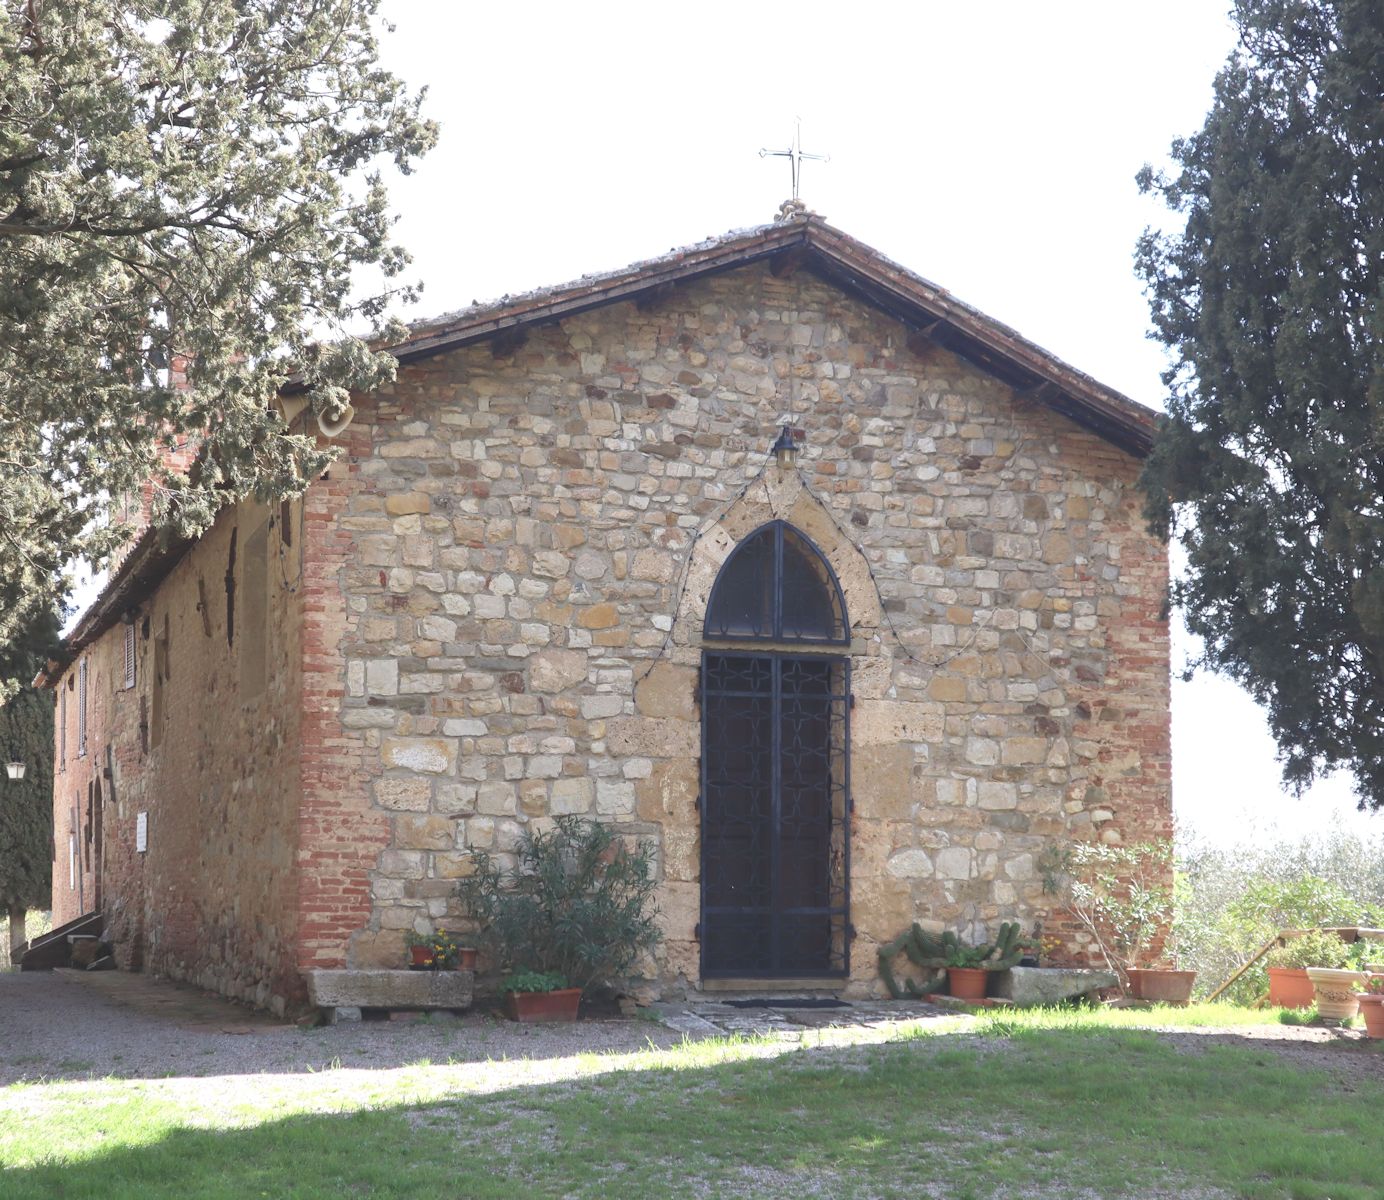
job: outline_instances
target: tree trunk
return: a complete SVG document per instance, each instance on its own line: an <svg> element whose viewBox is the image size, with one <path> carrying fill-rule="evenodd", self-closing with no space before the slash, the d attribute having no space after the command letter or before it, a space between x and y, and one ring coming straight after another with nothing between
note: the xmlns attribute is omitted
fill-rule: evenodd
<svg viewBox="0 0 1384 1200"><path fill-rule="evenodd" d="M12 904L8 905L10 956L5 965L13 961L14 954L27 940L25 931L27 910L25 906Z"/></svg>

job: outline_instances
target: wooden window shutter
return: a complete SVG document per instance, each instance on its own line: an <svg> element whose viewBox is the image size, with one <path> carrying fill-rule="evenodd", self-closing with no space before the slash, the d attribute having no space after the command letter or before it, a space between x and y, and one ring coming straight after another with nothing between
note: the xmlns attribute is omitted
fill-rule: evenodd
<svg viewBox="0 0 1384 1200"><path fill-rule="evenodd" d="M87 749L87 728L88 660L84 658L79 662L78 679L78 756L85 756Z"/></svg>
<svg viewBox="0 0 1384 1200"><path fill-rule="evenodd" d="M123 687L127 689L134 688L136 681L136 632L135 627L133 623L124 626L123 675Z"/></svg>

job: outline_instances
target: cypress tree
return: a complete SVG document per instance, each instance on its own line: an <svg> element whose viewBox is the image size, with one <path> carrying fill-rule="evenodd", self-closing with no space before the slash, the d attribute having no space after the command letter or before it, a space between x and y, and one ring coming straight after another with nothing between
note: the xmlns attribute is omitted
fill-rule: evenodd
<svg viewBox="0 0 1384 1200"><path fill-rule="evenodd" d="M30 908L46 908L50 899L52 842L53 693L25 687L0 707L0 762L22 761L26 766L24 778L18 781L0 778L0 902L8 912L11 951L25 941L25 912Z"/></svg>
<svg viewBox="0 0 1384 1200"><path fill-rule="evenodd" d="M56 646L59 629L58 614L49 611L28 626L14 642L0 646L0 679L11 680L11 690L18 688L0 708L0 904L8 914L11 951L24 942L25 915L28 908L47 907L51 895L54 701L52 691L26 686ZM19 761L26 767L23 780L9 780L3 765Z"/></svg>
<svg viewBox="0 0 1384 1200"><path fill-rule="evenodd" d="M1187 568L1171 595L1204 647L1199 663L1229 674L1265 706L1287 783L1299 789L1320 773L1341 767L1353 775L1362 808L1384 808L1384 296L1384 10L1373 0L1237 0L1234 11L1241 42L1216 79L1214 104L1201 131L1172 145L1173 170L1141 172L1141 186L1164 197L1182 225L1174 234L1144 233L1136 258L1150 297L1155 334L1170 350L1168 413L1145 471L1150 522L1185 550Z"/></svg>

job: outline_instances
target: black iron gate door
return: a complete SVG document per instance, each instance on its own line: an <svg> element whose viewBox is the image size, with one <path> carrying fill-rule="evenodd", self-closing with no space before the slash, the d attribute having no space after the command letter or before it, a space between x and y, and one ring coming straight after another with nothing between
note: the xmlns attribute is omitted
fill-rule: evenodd
<svg viewBox="0 0 1384 1200"><path fill-rule="evenodd" d="M848 962L849 779L848 746L849 659L835 657L706 652L702 672L703 755L702 788L702 977L825 977L846 975Z"/></svg>

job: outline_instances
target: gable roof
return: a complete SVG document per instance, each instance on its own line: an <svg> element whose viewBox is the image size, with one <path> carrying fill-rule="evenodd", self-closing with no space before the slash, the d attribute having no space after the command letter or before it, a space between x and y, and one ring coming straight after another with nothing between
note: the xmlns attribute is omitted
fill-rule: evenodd
<svg viewBox="0 0 1384 1200"><path fill-rule="evenodd" d="M648 303L693 280L765 260L776 276L802 268L903 323L911 332L907 343L916 350L931 342L971 362L1033 399L1081 424L1139 458L1148 454L1158 414L1072 367L1009 328L808 212L788 220L729 233L622 269L470 307L411 327L408 337L388 349L404 364L484 340L521 337L526 327L547 323L626 299Z"/></svg>
<svg viewBox="0 0 1384 1200"><path fill-rule="evenodd" d="M731 232L624 268L482 304L413 325L406 339L387 348L403 365L488 339L521 338L527 328L621 301L656 302L682 283L764 261L777 276L802 268L903 323L909 330L908 346L918 351L933 343L979 366L1028 397L1073 420L1137 457L1148 454L1158 414L1076 369L927 280L835 228L813 213L802 212L785 221ZM194 543L147 528L63 643L69 658L101 635L129 607L150 595ZM53 663L36 680L56 681L59 664ZM284 392L301 390L301 383L291 380Z"/></svg>

